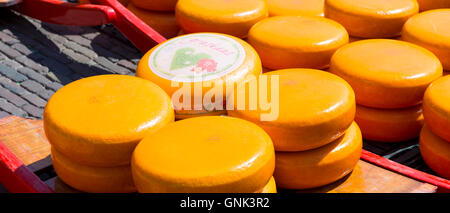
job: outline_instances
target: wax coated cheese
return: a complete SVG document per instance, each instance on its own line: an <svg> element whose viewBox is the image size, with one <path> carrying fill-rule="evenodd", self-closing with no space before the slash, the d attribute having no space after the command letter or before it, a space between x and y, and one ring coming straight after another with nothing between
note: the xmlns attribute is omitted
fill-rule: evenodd
<svg viewBox="0 0 450 213"><path fill-rule="evenodd" d="M275 163L275 155L273 145L269 136L258 126L250 122L240 119L222 116L206 116L187 119L175 122L144 138L135 149L132 159L132 173L138 192L147 192L208 193L249 193L259 191L266 186L273 174Z"/></svg>
<svg viewBox="0 0 450 213"><path fill-rule="evenodd" d="M450 179L450 142L444 140L432 132L432 131L426 123L421 132L419 145L421 154L426 164L434 171L439 175L447 179Z"/></svg>
<svg viewBox="0 0 450 213"><path fill-rule="evenodd" d="M174 121L173 107L167 94L160 88L149 81L135 77L122 75L102 75L86 78L70 83L59 90L49 99L44 111L44 129L49 142L59 151L73 161L84 165L109 167L129 164L133 150L137 144L145 135L154 131L169 123Z"/></svg>
<svg viewBox="0 0 450 213"><path fill-rule="evenodd" d="M258 76L262 71L261 62L256 52L250 45L238 38L224 34L208 33L195 33L174 38L156 46L144 55L137 67L136 76L149 80L155 83L165 90L172 98L178 119L196 116L226 114L224 99L226 98L227 90L226 85L235 85L240 82L251 76ZM210 97L206 94L217 94L217 96Z"/></svg>
<svg viewBox="0 0 450 213"><path fill-rule="evenodd" d="M79 164L69 159L53 147L52 146L51 153L52 165L58 175L58 177L71 187L84 192L97 193L127 193L136 191L131 173L130 165L113 167L92 167Z"/></svg>
<svg viewBox="0 0 450 213"><path fill-rule="evenodd" d="M272 176L269 181L266 186L265 186L261 192L262 193L277 193L276 183L274 178Z"/></svg>
<svg viewBox="0 0 450 213"><path fill-rule="evenodd" d="M130 0L133 4L140 8L147 10L156 11L174 11L175 7L176 4L178 0Z"/></svg>
<svg viewBox="0 0 450 213"><path fill-rule="evenodd" d="M394 37L400 35L403 25L407 19L417 13L419 8L416 0L333 0L325 0L325 4L324 9L325 13L325 17L333 19L343 25L351 36L367 38L385 38Z"/></svg>
<svg viewBox="0 0 450 213"><path fill-rule="evenodd" d="M442 67L437 57L429 51L419 46L402 41L385 39L369 39L351 43L336 51L331 60L330 71L340 76L348 82L354 90L356 95L356 102L361 105L376 108L404 108L420 104L422 100L425 90L431 82L442 76Z"/></svg>
<svg viewBox="0 0 450 213"><path fill-rule="evenodd" d="M419 5L419 10L422 11L437 9L442 8L450 8L450 1L448 0L417 0L417 1Z"/></svg>
<svg viewBox="0 0 450 213"><path fill-rule="evenodd" d="M380 109L365 107L357 104L355 120L358 124L361 130L364 139L381 142L399 142L417 138L424 122L421 105L400 109Z"/></svg>
<svg viewBox="0 0 450 213"><path fill-rule="evenodd" d="M279 188L292 189L306 189L313 188L329 184L342 178L351 172L359 160L362 150L362 139L360 130L357 124L353 123L348 129L342 137L329 144L319 148L311 150L299 152L276 152L276 167L274 175Z"/></svg>
<svg viewBox="0 0 450 213"><path fill-rule="evenodd" d="M176 7L176 18L181 27L186 33L207 32L214 32L227 34L242 38L247 37L248 31L254 24L268 16L268 7L265 0L194 0L179 0L179 1Z"/></svg>
<svg viewBox="0 0 450 213"><path fill-rule="evenodd" d="M431 130L440 137L450 142L450 74L433 82L427 89L424 96L423 104L423 108L425 120Z"/></svg>
<svg viewBox="0 0 450 213"><path fill-rule="evenodd" d="M151 27L156 31L162 35L167 38L171 38L177 36L180 29L176 21L174 13L168 12L164 12L152 11L141 9L137 7L132 3L130 3L127 8L139 18Z"/></svg>
<svg viewBox="0 0 450 213"><path fill-rule="evenodd" d="M323 12L324 0L266 0L269 8L269 16L296 16L300 15L305 16L324 16Z"/></svg>
<svg viewBox="0 0 450 213"><path fill-rule="evenodd" d="M261 76L267 76L268 86L267 98L263 93L251 95L249 90L239 90L231 97L234 102L234 108L228 112L229 116L237 117L245 119L255 123L264 129L271 137L277 151L300 151L312 149L322 146L331 142L343 135L346 129L350 126L354 119L355 111L355 97L352 88L341 78L325 71L309 69L287 69L268 72ZM261 103L254 109L249 106L250 101L246 100L245 108L239 106L242 102L239 101L239 97L245 97L252 100L252 96L259 96L258 100L267 99L280 106L273 105L272 109L261 109ZM263 113L267 115L272 114L268 119L262 120ZM278 93L273 93L270 91L277 91L270 88L278 87ZM273 84L271 79L276 79ZM263 84L258 86L262 88Z"/></svg>
<svg viewBox="0 0 450 213"><path fill-rule="evenodd" d="M249 33L248 41L256 50L261 58L264 67L271 69L300 68L310 68L319 69L326 68L329 64L332 54L339 48L348 42L348 35L344 27L338 23L332 20L320 17L277 16L268 18L259 22L252 27Z"/></svg>
<svg viewBox="0 0 450 213"><path fill-rule="evenodd" d="M435 54L440 60L443 66L443 70L450 70L450 9L440 9L423 12L419 14L412 17L405 23L402 34L402 39L408 42L414 43L423 47L429 50ZM450 1L448 1L449 5L450 8Z"/></svg>

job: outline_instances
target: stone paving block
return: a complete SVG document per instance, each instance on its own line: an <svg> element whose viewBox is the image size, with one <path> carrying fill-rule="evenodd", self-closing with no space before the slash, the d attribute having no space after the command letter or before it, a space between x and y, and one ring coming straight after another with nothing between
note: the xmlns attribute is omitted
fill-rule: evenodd
<svg viewBox="0 0 450 213"><path fill-rule="evenodd" d="M19 42L19 40L7 34L2 31L0 31L0 40L6 44L9 45L11 45Z"/></svg>
<svg viewBox="0 0 450 213"><path fill-rule="evenodd" d="M8 58L7 58L3 60L2 61L1 63L16 70L17 69L21 67L23 67L23 65L22 65L16 61L14 60L12 60Z"/></svg>
<svg viewBox="0 0 450 213"><path fill-rule="evenodd" d="M46 57L49 57L54 59L64 64L69 64L67 63L73 62L65 54L58 49L48 48L43 48L45 49L40 49L39 52Z"/></svg>
<svg viewBox="0 0 450 213"><path fill-rule="evenodd" d="M38 94L46 88L37 82L33 80L27 80L23 82L22 81L21 86L24 88L34 93Z"/></svg>
<svg viewBox="0 0 450 213"><path fill-rule="evenodd" d="M131 71L125 68L119 66L113 63L104 57L102 57L100 56L93 60L96 62L107 69L108 71L119 74L127 75L131 73Z"/></svg>
<svg viewBox="0 0 450 213"><path fill-rule="evenodd" d="M38 96L44 99L45 100L49 100L50 98L54 93L54 91L50 90L45 90L45 89L41 91L36 94L40 95Z"/></svg>
<svg viewBox="0 0 450 213"><path fill-rule="evenodd" d="M118 61L117 64L127 68L131 70L135 71L137 67L137 64L135 64L130 61L125 59L122 59Z"/></svg>
<svg viewBox="0 0 450 213"><path fill-rule="evenodd" d="M29 104L27 104L22 107L24 111L28 113L32 116L38 118L42 118L43 116L43 109L41 108L39 108Z"/></svg>
<svg viewBox="0 0 450 213"><path fill-rule="evenodd" d="M0 64L0 74L4 76L5 76L13 81L17 82L21 82L27 80L27 77L21 74L12 68L1 63Z"/></svg>
<svg viewBox="0 0 450 213"><path fill-rule="evenodd" d="M18 69L19 72L25 75L29 78L34 80L38 82L44 86L50 89L53 82L48 79L44 76L40 74L33 70L26 67L22 67Z"/></svg>
<svg viewBox="0 0 450 213"><path fill-rule="evenodd" d="M20 108L15 106L7 101L6 99L0 98L0 109L14 115L24 117L28 114L25 111Z"/></svg>
<svg viewBox="0 0 450 213"><path fill-rule="evenodd" d="M71 82L72 80L68 77L64 75L59 74L55 74L55 73L51 71L46 74L46 78L47 77L53 81L63 84L66 84Z"/></svg>
<svg viewBox="0 0 450 213"><path fill-rule="evenodd" d="M47 102L35 94L31 93L28 92L28 93L23 94L22 97L26 100L33 104L34 105L38 107L45 107L46 103Z"/></svg>
<svg viewBox="0 0 450 213"><path fill-rule="evenodd" d="M86 47L91 48L91 40L88 39L79 35L66 35L67 38L72 41L76 43Z"/></svg>
<svg viewBox="0 0 450 213"><path fill-rule="evenodd" d="M89 49L74 42L70 41L64 43L64 47L65 46L73 50L74 50L79 53L83 54L83 55L88 57L88 58L92 59L96 57L97 57L97 53L96 53L90 49Z"/></svg>
<svg viewBox="0 0 450 213"><path fill-rule="evenodd" d="M15 58L21 56L20 52L18 52L18 51L3 43L0 43L0 52L4 53L4 54L10 58Z"/></svg>
<svg viewBox="0 0 450 213"><path fill-rule="evenodd" d="M8 90L7 89L0 86L0 97L1 97L7 100L17 106L20 107L28 103L22 98Z"/></svg>
<svg viewBox="0 0 450 213"><path fill-rule="evenodd" d="M21 43L15 43L17 44L13 44L11 47L23 54L25 55L29 55L33 53L33 51L31 51L28 47Z"/></svg>
<svg viewBox="0 0 450 213"><path fill-rule="evenodd" d="M21 56L14 59L19 62L24 66L32 69L37 71L41 73L46 73L50 70L47 67L40 64L25 56Z"/></svg>
<svg viewBox="0 0 450 213"><path fill-rule="evenodd" d="M74 61L83 63L88 64L91 62L91 59L86 56L85 56L81 54L77 53L74 51L70 49L65 49L61 51Z"/></svg>
<svg viewBox="0 0 450 213"><path fill-rule="evenodd" d="M26 94L27 92L27 90L21 87L20 84L13 82L9 79L5 77L1 76L0 77L0 85L14 93L20 96Z"/></svg>
<svg viewBox="0 0 450 213"><path fill-rule="evenodd" d="M50 88L54 91L56 91L63 87L63 85L57 82L51 82L53 83L49 85L49 89Z"/></svg>

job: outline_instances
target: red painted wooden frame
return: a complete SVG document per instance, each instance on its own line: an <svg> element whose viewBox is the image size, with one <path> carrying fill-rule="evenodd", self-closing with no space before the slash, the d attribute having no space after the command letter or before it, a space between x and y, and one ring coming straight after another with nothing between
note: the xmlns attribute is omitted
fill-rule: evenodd
<svg viewBox="0 0 450 213"><path fill-rule="evenodd" d="M155 45L166 40L166 39L138 18L121 4L116 0L91 0L94 4L85 4L83 5L63 2L58 0L23 0L23 2L12 8L25 15L47 22L64 25L93 26L111 23L120 31L140 50L145 53ZM43 182L30 170L5 146L0 141L0 182L11 192L54 192ZM419 171L364 150L362 151L361 159L398 173L415 179L424 182L438 186L441 192L450 192L450 181L436 176Z"/></svg>

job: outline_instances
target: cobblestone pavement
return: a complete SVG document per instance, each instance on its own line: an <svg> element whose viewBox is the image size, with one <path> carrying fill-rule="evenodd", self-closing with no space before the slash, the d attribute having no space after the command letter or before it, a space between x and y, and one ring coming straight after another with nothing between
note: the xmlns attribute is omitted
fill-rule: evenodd
<svg viewBox="0 0 450 213"><path fill-rule="evenodd" d="M137 64L142 55L126 38L111 25L91 27L64 26L45 23L18 14L5 8L0 8L0 118L9 115L14 115L27 118L42 119L44 107L47 101L56 90L73 81L90 76L104 74L118 74L133 75Z"/></svg>

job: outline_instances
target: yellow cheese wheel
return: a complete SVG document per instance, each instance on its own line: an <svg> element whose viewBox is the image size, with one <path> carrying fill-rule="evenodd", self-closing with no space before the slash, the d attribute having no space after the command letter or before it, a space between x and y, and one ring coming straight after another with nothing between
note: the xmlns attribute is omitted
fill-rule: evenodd
<svg viewBox="0 0 450 213"><path fill-rule="evenodd" d="M298 68L310 68L321 69L327 67L333 53L339 48L348 42L348 35L343 26L332 20L320 17L279 16L268 18L259 22L252 27L249 33L248 41L256 50L261 58L264 67L271 69Z"/></svg>
<svg viewBox="0 0 450 213"><path fill-rule="evenodd" d="M268 89L262 89L268 91L268 97L264 97L262 93L258 98L259 100L264 99L272 100L274 104L270 109L262 109L260 103L257 108L253 109L247 104L244 108L240 106L239 96L250 97L258 94L249 94L249 90L239 90L231 97L234 101L234 109L227 112L230 116L242 118L255 123L264 129L271 137L277 151L300 151L312 149L322 146L331 142L343 135L346 129L350 126L354 119L355 111L355 97L352 88L341 78L325 71L309 69L286 69L269 72L261 76L267 76L268 82ZM272 88L278 87L279 93L271 94ZM277 78L275 81L278 85L270 83ZM268 117L263 119L264 115ZM259 87L264 88L261 84ZM250 103L247 99L246 103Z"/></svg>
<svg viewBox="0 0 450 213"><path fill-rule="evenodd" d="M420 11L424 11L429 10L443 8L450 8L450 1L448 0L417 0L417 3L418 1Z"/></svg>
<svg viewBox="0 0 450 213"><path fill-rule="evenodd" d="M276 166L274 176L277 182L278 188L293 189L306 189L313 188L329 184L340 179L350 173L359 160L362 149L362 139L360 130L357 124L353 123L348 129L342 137L329 144L319 148L311 150L299 152L276 152Z"/></svg>
<svg viewBox="0 0 450 213"><path fill-rule="evenodd" d="M174 114L170 99L162 89L149 81L135 77L122 75L101 75L86 78L70 83L59 90L49 99L44 111L44 127L46 135L52 145L70 159L84 165L109 167L129 164L133 150L139 141L147 134L153 132L174 120Z"/></svg>
<svg viewBox="0 0 450 213"><path fill-rule="evenodd" d="M156 11L174 11L175 9L176 4L178 0L130 0L133 4L140 8L147 10Z"/></svg>
<svg viewBox="0 0 450 213"><path fill-rule="evenodd" d="M424 122L421 105L402 109L380 109L365 107L357 104L355 120L358 124L361 130L364 139L366 139L381 142L399 142L417 138Z"/></svg>
<svg viewBox="0 0 450 213"><path fill-rule="evenodd" d="M53 147L51 148L51 157L53 166L59 178L72 187L81 191L93 193L127 193L136 191L131 173L131 169L129 165L114 167L92 167L79 164L69 159Z"/></svg>
<svg viewBox="0 0 450 213"><path fill-rule="evenodd" d="M149 80L157 84L167 92L173 99L177 119L205 115L211 115L226 114L224 106L224 101L227 93L226 84L233 86L239 82L243 81L250 76L258 76L262 71L261 62L256 52L250 45L238 38L224 34L208 33L195 33L174 38L156 46L145 54L138 64L136 72L136 76ZM219 96L212 96L207 94L216 94ZM218 97L222 94L222 100ZM181 97L180 94L186 94ZM212 105L208 105L209 101Z"/></svg>
<svg viewBox="0 0 450 213"><path fill-rule="evenodd" d="M433 82L427 89L424 96L423 107L424 114L425 120L431 130L440 137L450 142L450 76L448 75Z"/></svg>
<svg viewBox="0 0 450 213"><path fill-rule="evenodd" d="M180 0L176 7L176 17L178 22L183 30L188 33L205 32L214 32L228 34L241 38L245 38L249 30L254 24L268 16L268 8L265 0L194 0Z"/></svg>
<svg viewBox="0 0 450 213"><path fill-rule="evenodd" d="M263 130L253 123L240 119L223 116L208 116L186 119L170 124L153 134L149 135L141 141L134 151L132 159L132 168L133 178L139 192L178 192L182 193L211 192L220 192L227 193L240 192L245 193L256 192L264 187L269 181L272 176L275 164L275 155L273 145L269 136Z"/></svg>
<svg viewBox="0 0 450 213"><path fill-rule="evenodd" d="M174 13L168 12L164 12L150 11L138 8L132 3L128 4L128 9L144 22L166 38L170 38L174 37L178 35L180 29L176 21Z"/></svg>
<svg viewBox="0 0 450 213"><path fill-rule="evenodd" d="M272 177L274 176L272 176L267 184L263 189L261 193L277 193L276 183L274 178Z"/></svg>
<svg viewBox="0 0 450 213"><path fill-rule="evenodd" d="M318 16L324 16L323 12L324 0L266 0L269 8L269 16L287 16L292 15L297 16L295 15Z"/></svg>
<svg viewBox="0 0 450 213"><path fill-rule="evenodd" d="M427 123L423 128L420 135L420 141L419 143L421 155L428 166L439 175L445 178L450 179L450 142L444 140L432 132Z"/></svg>
<svg viewBox="0 0 450 213"><path fill-rule="evenodd" d="M342 24L351 36L367 38L386 38L398 36L401 32L403 24L407 21L407 19L417 13L419 8L416 0L334 0L325 0L325 4L324 9L325 13L325 17L330 18Z"/></svg>
<svg viewBox="0 0 450 213"><path fill-rule="evenodd" d="M450 70L450 9L439 9L437 10L433 10L421 13L412 17L405 23L402 34L402 39L409 42L422 46L434 53L440 60L443 66L443 70Z"/></svg>
<svg viewBox="0 0 450 213"><path fill-rule="evenodd" d="M369 39L351 43L336 51L331 60L330 67L330 72L334 73L342 77L351 85L355 92L356 96L356 102L360 105L377 108L404 108L420 104L422 100L425 90L430 83L442 75L442 67L437 57L429 51L419 46L402 41L385 39Z"/></svg>

